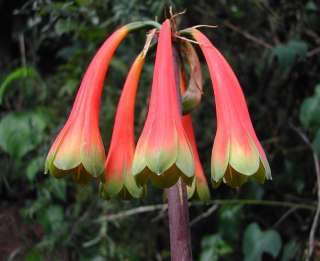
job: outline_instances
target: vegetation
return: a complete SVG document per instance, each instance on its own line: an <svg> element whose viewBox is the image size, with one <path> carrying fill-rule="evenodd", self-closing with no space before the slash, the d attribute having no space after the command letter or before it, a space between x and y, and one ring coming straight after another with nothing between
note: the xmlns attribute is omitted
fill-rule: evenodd
<svg viewBox="0 0 320 261"><path fill-rule="evenodd" d="M0 172L0 256L6 260L49 261L70 260L169 260L169 247L168 224L162 191L151 187L145 199L126 201L100 199L97 185L83 186L74 184L71 180L59 180L43 174L44 160L54 136L64 124L83 74L91 58L101 43L115 28L132 21L156 18L162 21L170 4L177 11L186 10L178 26L182 28L198 24L218 25L218 29L202 28L231 63L239 78L246 96L254 125L268 156L274 180L263 185L251 182L237 190L224 186L211 190L212 200L206 203L190 200L190 213L193 255L195 260L203 261L210 260L302 260L307 258L309 249L313 249L314 260L320 259L320 236L317 224L314 219L320 199L320 180L320 2L316 0L251 0L247 1L135 0L74 0L66 1L24 0L0 1L1 38L0 45ZM144 44L145 32L141 31L130 35L119 48L113 61L106 82L100 125L105 143L108 147L113 124L115 108L129 66ZM210 157L215 126L215 114L209 75L204 64L204 101L192 114L201 158L208 179L210 172ZM151 50L144 69L138 95L136 133L140 132L144 120L153 67L154 54Z"/></svg>

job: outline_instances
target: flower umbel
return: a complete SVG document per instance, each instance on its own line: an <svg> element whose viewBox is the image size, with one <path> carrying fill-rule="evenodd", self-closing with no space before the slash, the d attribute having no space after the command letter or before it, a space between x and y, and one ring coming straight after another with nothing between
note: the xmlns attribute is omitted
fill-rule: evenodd
<svg viewBox="0 0 320 261"><path fill-rule="evenodd" d="M182 124L180 105L177 86L175 79L175 74L172 47L170 21L166 20L161 27L159 35L154 70L152 88L149 108L145 124L137 144L133 164L133 174L136 178L138 184L145 184L149 179L155 185L162 188L170 187L181 177L186 183L191 184L194 173L194 161L191 146Z"/></svg>
<svg viewBox="0 0 320 261"><path fill-rule="evenodd" d="M244 96L239 83L233 71L228 63L218 50L212 44L205 35L196 29L191 29L191 34L199 44L207 62L214 89L217 119L217 131L212 152L212 160L211 169L212 179L214 183L218 183L222 180L229 185L233 187L241 186L250 176L262 183L266 179L271 179L271 171L266 156L253 128Z"/></svg>

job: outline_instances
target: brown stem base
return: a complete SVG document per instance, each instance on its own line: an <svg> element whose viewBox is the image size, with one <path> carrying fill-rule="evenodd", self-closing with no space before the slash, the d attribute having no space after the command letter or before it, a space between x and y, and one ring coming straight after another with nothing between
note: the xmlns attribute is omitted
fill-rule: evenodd
<svg viewBox="0 0 320 261"><path fill-rule="evenodd" d="M186 185L180 180L176 184L167 190L168 194L168 211L169 221L170 237L170 241L171 261L192 261L192 255L190 234L189 225L189 217L187 197L186 189Z"/></svg>

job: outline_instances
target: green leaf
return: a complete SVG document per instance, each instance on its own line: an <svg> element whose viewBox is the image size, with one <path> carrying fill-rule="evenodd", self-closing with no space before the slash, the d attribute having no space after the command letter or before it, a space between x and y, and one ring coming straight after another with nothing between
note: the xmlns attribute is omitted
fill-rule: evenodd
<svg viewBox="0 0 320 261"><path fill-rule="evenodd" d="M241 224L242 216L243 218L242 209L242 205L225 205L220 208L219 207L218 216L218 228L219 234L221 234L225 239L230 240L235 240L239 237L234 232L234 231L238 231Z"/></svg>
<svg viewBox="0 0 320 261"><path fill-rule="evenodd" d="M65 200L66 198L66 190L67 188L66 181L62 179L51 179L50 181L51 191L55 196L62 200Z"/></svg>
<svg viewBox="0 0 320 261"><path fill-rule="evenodd" d="M39 157L37 157L32 160L31 161L28 165L26 170L26 174L29 180L32 181L35 179L36 175L39 171L43 169L44 160L45 160L43 156Z"/></svg>
<svg viewBox="0 0 320 261"><path fill-rule="evenodd" d="M61 36L62 34L69 33L77 29L78 27L78 26L73 20L69 19L61 19L57 21L54 28L55 28L55 32L56 32L58 36Z"/></svg>
<svg viewBox="0 0 320 261"><path fill-rule="evenodd" d="M1 83L0 88L0 105L1 105L3 101L4 95L8 87L15 81L25 79L25 78L40 79L40 77L38 73L34 68L30 67L21 67L16 69L7 75L3 82Z"/></svg>
<svg viewBox="0 0 320 261"><path fill-rule="evenodd" d="M308 1L306 5L305 4L305 9L308 11L317 12L318 10L318 8L316 4L312 1Z"/></svg>
<svg viewBox="0 0 320 261"><path fill-rule="evenodd" d="M36 250L32 250L25 256L24 261L44 261L44 259L41 254L37 251Z"/></svg>
<svg viewBox="0 0 320 261"><path fill-rule="evenodd" d="M320 84L318 84L315 88L315 92L313 96L310 97L305 99L300 107L299 118L302 124L305 128L319 128L320 126L320 116L319 118L320 112Z"/></svg>
<svg viewBox="0 0 320 261"><path fill-rule="evenodd" d="M245 231L244 236L243 246L242 247L245 258L243 259L246 261L261 261L263 253L269 253L275 258L278 256L281 248L282 242L281 238L278 232L274 230L261 231L259 225L255 223L250 223L252 224L248 225Z"/></svg>
<svg viewBox="0 0 320 261"><path fill-rule="evenodd" d="M11 156L16 159L21 159L25 155L36 147L42 142L44 134L44 130L47 125L47 120L41 110L36 110L36 111L20 113L9 113L1 119L0 124L0 147Z"/></svg>
<svg viewBox="0 0 320 261"><path fill-rule="evenodd" d="M64 213L62 207L58 205L53 205L48 208L47 209L44 216L42 218L41 222L44 227L49 231L57 230L57 229L61 228L60 225L62 224L64 217Z"/></svg>
<svg viewBox="0 0 320 261"><path fill-rule="evenodd" d="M277 57L280 66L284 69L288 68L293 65L294 62L297 57L302 57L306 55L308 47L308 45L304 42L300 40L291 40L286 44L282 44L277 46L272 49L272 52L273 56Z"/></svg>
<svg viewBox="0 0 320 261"><path fill-rule="evenodd" d="M223 240L219 234L212 234L214 235L210 235L203 238L201 243L202 249L200 257L200 261L215 261L220 259L218 258L224 256L233 252L233 251L232 247Z"/></svg>
<svg viewBox="0 0 320 261"><path fill-rule="evenodd" d="M281 261L286 261L295 260L295 258L300 250L300 246L298 242L294 240L292 240L288 242L284 247L282 256Z"/></svg>
<svg viewBox="0 0 320 261"><path fill-rule="evenodd" d="M313 149L320 155L320 128L319 128L316 134L312 144Z"/></svg>

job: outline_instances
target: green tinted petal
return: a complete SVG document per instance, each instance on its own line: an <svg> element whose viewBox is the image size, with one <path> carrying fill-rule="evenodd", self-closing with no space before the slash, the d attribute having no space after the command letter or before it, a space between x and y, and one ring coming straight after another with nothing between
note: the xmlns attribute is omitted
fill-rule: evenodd
<svg viewBox="0 0 320 261"><path fill-rule="evenodd" d="M80 150L81 160L82 163L87 172L89 172L92 176L97 177L102 176L100 175L104 172L105 154L103 147L99 146L96 144L88 144L88 146L83 145Z"/></svg>
<svg viewBox="0 0 320 261"><path fill-rule="evenodd" d="M233 140L232 144L231 142L229 163L232 168L239 173L243 175L249 176L254 174L258 171L260 163L260 156L258 151L251 138L248 138L250 143L249 146L250 149L245 152L241 146L237 144L235 140Z"/></svg>
<svg viewBox="0 0 320 261"><path fill-rule="evenodd" d="M260 161L260 165L258 170L252 177L254 180L261 184L263 184L265 182L266 176L266 172L264 167L262 161Z"/></svg>
<svg viewBox="0 0 320 261"><path fill-rule="evenodd" d="M151 173L149 177L153 185L159 188L168 188L176 184L182 174L180 170L174 165L166 171L160 175L156 175L155 173L151 172L149 173Z"/></svg>
<svg viewBox="0 0 320 261"><path fill-rule="evenodd" d="M79 155L74 154L70 155L60 155L58 150L55 158L54 159L51 164L52 165L53 165L58 169L67 171L75 168L81 164L81 161Z"/></svg>
<svg viewBox="0 0 320 261"><path fill-rule="evenodd" d="M125 188L127 189L130 195L134 198L139 198L146 194L146 186L139 187L136 182L132 174L131 175L131 171L127 171L125 174L125 178L124 183Z"/></svg>
<svg viewBox="0 0 320 261"><path fill-rule="evenodd" d="M139 149L136 148L134 155L133 161L132 164L132 175L135 176L143 172L146 167L145 155L144 154L145 149L144 147L146 146L144 146Z"/></svg>
<svg viewBox="0 0 320 261"><path fill-rule="evenodd" d="M120 179L112 178L114 179L110 179L106 182L101 185L101 189L102 189L104 194L109 198L113 198L117 196L119 194L123 187L123 181Z"/></svg>
<svg viewBox="0 0 320 261"><path fill-rule="evenodd" d="M88 184L94 178L82 167L84 166L80 165L78 167L68 170L64 170L58 169L54 164L50 164L52 165L49 165L49 170L50 174L56 178L59 178L70 177L76 182L83 185Z"/></svg>
<svg viewBox="0 0 320 261"><path fill-rule="evenodd" d="M228 167L223 179L224 183L225 183L231 187L235 188L239 187L245 183L248 179L248 177L240 173L233 169L230 166Z"/></svg>
<svg viewBox="0 0 320 261"><path fill-rule="evenodd" d="M269 164L267 160L261 159L261 161L265 171L265 175L266 179L271 180L272 180L271 169Z"/></svg>
<svg viewBox="0 0 320 261"><path fill-rule="evenodd" d="M219 187L223 179L222 177L219 181L215 181L211 179L211 183L213 188L215 189Z"/></svg>
<svg viewBox="0 0 320 261"><path fill-rule="evenodd" d="M225 134L221 134L221 130L218 131L216 135L212 152L211 161L211 180L215 183L220 184L221 180L223 177L227 169L229 163L230 151L230 143L227 136L226 138L224 135Z"/></svg>
<svg viewBox="0 0 320 261"><path fill-rule="evenodd" d="M191 148L191 144L190 146L187 142L180 142L179 144L179 148L177 158L176 165L183 174L189 178L191 178L194 176L195 168L194 163L194 159Z"/></svg>
<svg viewBox="0 0 320 261"><path fill-rule="evenodd" d="M207 182L197 180L196 183L196 192L197 198L198 198L202 201L206 201L210 200L210 191Z"/></svg>
<svg viewBox="0 0 320 261"><path fill-rule="evenodd" d="M146 166L142 171L138 173L134 176L133 176L135 180L137 185L139 186L143 186L147 183L150 178L151 175L154 175Z"/></svg>
<svg viewBox="0 0 320 261"><path fill-rule="evenodd" d="M146 148L146 154L145 154L147 165L150 170L158 175L160 175L169 169L176 162L178 153L177 134L175 128L174 130L167 130L170 131L174 131L174 133L170 139L172 140L168 141L164 141L167 143L160 146L160 144L153 149L149 148ZM149 139L156 139L159 137L149 137Z"/></svg>
<svg viewBox="0 0 320 261"><path fill-rule="evenodd" d="M188 199L191 199L193 196L195 192L196 184L196 178L194 178L192 183L191 186L187 186L187 193Z"/></svg>

